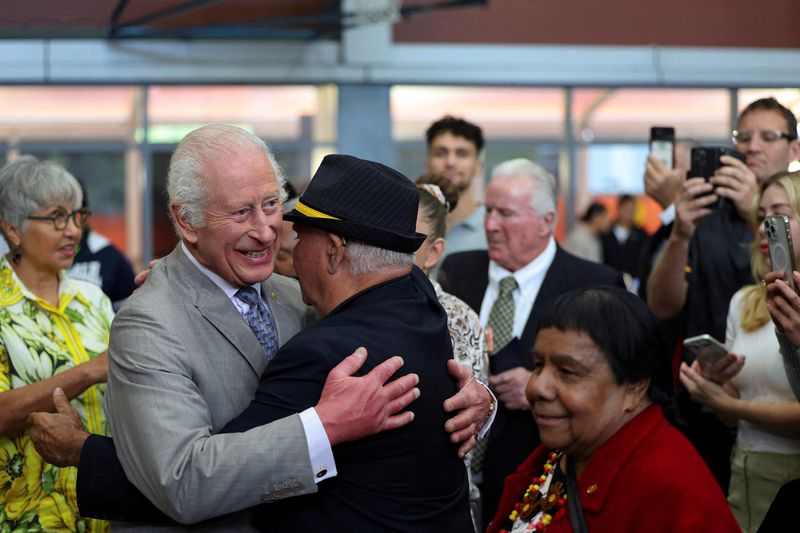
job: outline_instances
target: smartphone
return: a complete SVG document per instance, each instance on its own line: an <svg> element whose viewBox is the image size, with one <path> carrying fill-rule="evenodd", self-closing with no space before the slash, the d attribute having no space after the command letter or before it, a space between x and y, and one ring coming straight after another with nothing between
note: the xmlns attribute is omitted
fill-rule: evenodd
<svg viewBox="0 0 800 533"><path fill-rule="evenodd" d="M712 147L702 147L692 148L691 153L691 167L687 177L702 177L708 180L715 174L717 170L723 166L720 160L721 156L726 155L734 157L746 163L746 155L728 147L710 146Z"/></svg>
<svg viewBox="0 0 800 533"><path fill-rule="evenodd" d="M715 174L717 170L723 166L720 160L721 156L726 155L734 157L746 163L746 155L728 147L713 147L702 147L692 148L691 153L691 167L686 178L695 177L703 177L707 181ZM724 198L720 197L714 207L721 207L728 201Z"/></svg>
<svg viewBox="0 0 800 533"><path fill-rule="evenodd" d="M764 225L769 248L771 266L773 271L779 270L785 273L784 280L793 290L797 291L794 282L792 274L796 269L789 218L784 215L770 215L765 218Z"/></svg>
<svg viewBox="0 0 800 533"><path fill-rule="evenodd" d="M724 345L708 334L700 335L685 339L683 342L684 349L693 354L701 366L708 366L727 354L729 350Z"/></svg>
<svg viewBox="0 0 800 533"><path fill-rule="evenodd" d="M649 140L650 154L660 161L668 168L673 168L674 164L673 156L674 152L675 135L675 131L673 127L661 127L655 126L650 128L650 142Z"/></svg>

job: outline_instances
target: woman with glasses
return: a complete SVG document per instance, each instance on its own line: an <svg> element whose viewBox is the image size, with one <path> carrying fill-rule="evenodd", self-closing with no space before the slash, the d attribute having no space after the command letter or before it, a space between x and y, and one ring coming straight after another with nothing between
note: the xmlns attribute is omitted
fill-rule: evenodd
<svg viewBox="0 0 800 533"><path fill-rule="evenodd" d="M61 468L45 463L35 450L28 431L27 418L32 411L53 411L53 392L58 386L71 401L87 431L106 434L106 421L103 402L108 365L107 350L109 330L113 314L110 302L98 286L69 278L65 272L72 264L89 212L81 209L82 194L77 180L58 164L29 157L21 157L0 171L0 226L11 250L0 260L0 531L40 531L47 530L95 532L107 530L107 523L78 516L75 489L77 474L76 468Z"/></svg>

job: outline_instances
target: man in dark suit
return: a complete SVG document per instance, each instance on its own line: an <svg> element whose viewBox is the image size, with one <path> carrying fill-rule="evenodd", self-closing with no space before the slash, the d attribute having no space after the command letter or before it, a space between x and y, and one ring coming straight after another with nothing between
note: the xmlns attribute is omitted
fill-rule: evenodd
<svg viewBox="0 0 800 533"><path fill-rule="evenodd" d="M524 389L533 368L532 350L539 317L537 312L548 299L570 290L595 284L625 286L621 274L613 269L577 258L559 248L553 237L556 215L556 182L554 176L538 165L526 159L514 159L500 164L494 170L487 188L485 226L489 250L458 253L447 257L439 277L445 290L465 301L480 314L482 324L486 327L491 366L490 382L500 401L497 416L486 443L481 486L484 518L494 516L505 476L511 473L539 443L538 432L530 412ZM482 468L473 462L473 469Z"/></svg>
<svg viewBox="0 0 800 533"><path fill-rule="evenodd" d="M648 235L646 231L635 223L636 198L629 194L621 194L618 199L617 217L611 228L601 236L603 251L603 260L605 264L628 274L634 279L638 279L640 258L643 248L647 244ZM634 283L638 285L638 281Z"/></svg>

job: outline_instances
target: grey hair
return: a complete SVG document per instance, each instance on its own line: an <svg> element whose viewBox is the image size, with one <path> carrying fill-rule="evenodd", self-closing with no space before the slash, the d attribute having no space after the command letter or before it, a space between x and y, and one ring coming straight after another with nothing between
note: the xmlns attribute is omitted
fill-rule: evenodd
<svg viewBox="0 0 800 533"><path fill-rule="evenodd" d="M518 158L499 163L493 170L491 179L512 179L520 177L526 178L535 186L531 198L531 205L535 212L540 215L556 211L556 179L552 174L541 166L528 159Z"/></svg>
<svg viewBox="0 0 800 533"><path fill-rule="evenodd" d="M349 261L349 270L352 275L361 275L375 272L384 268L403 268L410 267L413 263L413 254L394 251L381 248L359 241L349 240L347 246Z"/></svg>
<svg viewBox="0 0 800 533"><path fill-rule="evenodd" d="M41 161L32 156L21 156L0 170L0 218L12 226L24 231L27 217L36 211L63 204L71 205L73 210L81 207L83 194L77 179L58 163L48 160Z"/></svg>
<svg viewBox="0 0 800 533"><path fill-rule="evenodd" d="M206 162L223 160L239 151L252 150L262 151L267 158L276 176L281 202L285 199L285 175L267 145L257 136L239 127L225 124L211 124L192 131L180 142L171 159L167 179L167 192L170 205L178 203L178 211L192 227L201 228L205 226L203 210L208 199L208 185L206 171ZM179 235L177 222L172 220Z"/></svg>

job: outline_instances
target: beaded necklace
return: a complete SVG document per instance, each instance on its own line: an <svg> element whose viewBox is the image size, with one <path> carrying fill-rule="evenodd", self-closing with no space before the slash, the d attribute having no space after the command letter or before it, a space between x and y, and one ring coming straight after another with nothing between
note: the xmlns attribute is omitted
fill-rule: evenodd
<svg viewBox="0 0 800 533"><path fill-rule="evenodd" d="M501 530L500 533L532 532L541 532L545 530L554 517L558 518L566 512L567 497L563 481L554 479L557 470L556 465L564 452L557 450L550 453L543 467L543 474L533 477L520 502L516 503L508 518L511 524L510 528Z"/></svg>

